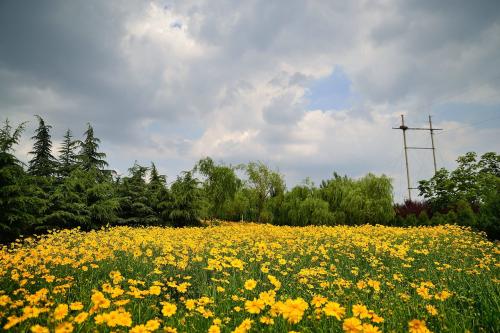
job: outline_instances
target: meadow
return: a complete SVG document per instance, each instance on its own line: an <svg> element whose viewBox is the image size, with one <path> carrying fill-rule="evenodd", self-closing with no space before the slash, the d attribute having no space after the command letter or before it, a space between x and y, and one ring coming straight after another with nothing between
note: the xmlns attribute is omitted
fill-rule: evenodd
<svg viewBox="0 0 500 333"><path fill-rule="evenodd" d="M18 332L259 332L468 332L500 332L499 262L500 247L479 234L462 227L448 226L402 228L381 226L289 227L247 223L225 223L203 228L115 227L83 233L77 229L59 231L3 246L0 251L0 324L3 329Z"/></svg>

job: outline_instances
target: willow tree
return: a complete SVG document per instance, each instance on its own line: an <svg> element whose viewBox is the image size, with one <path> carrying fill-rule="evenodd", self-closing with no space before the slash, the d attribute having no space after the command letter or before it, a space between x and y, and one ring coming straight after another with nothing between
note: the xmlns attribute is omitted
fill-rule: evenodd
<svg viewBox="0 0 500 333"><path fill-rule="evenodd" d="M224 206L232 200L233 200L237 191L241 185L241 180L236 175L234 168L223 165L216 165L211 158L207 157L199 161L195 167L195 170L199 171L205 178L203 185L203 189L209 203L209 213L212 218L225 218L224 213Z"/></svg>

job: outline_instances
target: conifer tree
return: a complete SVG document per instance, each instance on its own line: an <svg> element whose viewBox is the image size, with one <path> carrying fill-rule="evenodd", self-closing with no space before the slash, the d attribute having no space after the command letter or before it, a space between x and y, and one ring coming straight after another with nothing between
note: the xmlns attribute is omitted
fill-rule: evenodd
<svg viewBox="0 0 500 333"><path fill-rule="evenodd" d="M31 138L35 140L33 150L29 153L34 156L29 162L29 173L36 176L43 176L47 177L53 175L55 172L57 163L55 158L52 154L52 144L50 132L51 126L46 124L44 120L40 116L36 115L39 122L39 126L35 131L35 135Z"/></svg>
<svg viewBox="0 0 500 333"><path fill-rule="evenodd" d="M77 156L76 149L79 143L78 141L74 140L70 129L67 129L66 133L65 133L63 142L61 147L59 151L59 174L63 177L67 177L75 167L78 161Z"/></svg>
<svg viewBox="0 0 500 333"><path fill-rule="evenodd" d="M200 188L198 187L199 181L195 178L193 176L191 172L183 172L182 176L178 176L176 181L172 184L171 191L171 195L172 199L163 211L163 215L171 221L173 225L179 227L191 225L199 225L201 221L200 222L201 203L202 201Z"/></svg>
<svg viewBox="0 0 500 333"><path fill-rule="evenodd" d="M37 221L38 213L43 209L43 203L37 195L40 189L30 181L29 177L25 172L20 162L13 154L13 146L18 143L21 134L24 129L24 123L17 126L14 131L7 119L4 125L0 130L0 241L8 241L12 240L20 234L30 230L30 229Z"/></svg>
<svg viewBox="0 0 500 333"><path fill-rule="evenodd" d="M88 123L88 127L84 134L85 138L80 144L80 151L78 157L81 166L84 170L88 170L95 169L103 170L103 168L108 166L108 163L104 159L106 156L106 154L98 151L100 142L100 139L94 136L94 131L92 126Z"/></svg>
<svg viewBox="0 0 500 333"><path fill-rule="evenodd" d="M171 199L167 186L166 181L166 175L160 175L154 163L151 163L150 171L149 176L149 181L147 185L147 194L150 207L151 207L160 220L162 220L162 212L169 203Z"/></svg>
<svg viewBox="0 0 500 333"><path fill-rule="evenodd" d="M140 165L136 162L133 167L129 169L131 176L123 178L119 186L120 206L118 223L130 225L144 225L157 224L159 220L153 209L151 208L148 196L145 178L148 168Z"/></svg>

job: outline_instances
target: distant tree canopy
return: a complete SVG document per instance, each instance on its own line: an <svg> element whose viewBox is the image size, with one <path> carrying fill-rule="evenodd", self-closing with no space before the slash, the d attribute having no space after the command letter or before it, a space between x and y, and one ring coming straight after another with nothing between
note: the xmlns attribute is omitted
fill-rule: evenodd
<svg viewBox="0 0 500 333"><path fill-rule="evenodd" d="M145 166L135 162L126 175L118 175L107 168L106 154L100 150L100 141L91 125L87 124L82 140L75 139L70 129L66 130L56 159L52 154L51 127L40 116L36 116L38 126L33 137L33 147L27 167L13 154L24 129L24 122L14 127L6 120L0 132L0 241L5 242L20 236L56 228L80 228L89 230L109 225L124 225L139 226L160 225L180 227L187 226L200 226L202 221L208 219L239 220L297 226L346 224L358 225L367 223L406 226L455 223L483 230L498 238L500 209L500 156L494 153L483 154L479 160L474 152L458 158L458 167L452 171L441 169L432 179L419 182L421 194L427 201L420 203L409 202L394 206L392 182L388 177L369 174L358 179L333 174L332 178L324 180L317 186L309 179L287 191L283 175L260 161L234 166L215 162L209 156L199 160L191 170L184 171L169 185L165 175L161 175L154 163Z"/></svg>

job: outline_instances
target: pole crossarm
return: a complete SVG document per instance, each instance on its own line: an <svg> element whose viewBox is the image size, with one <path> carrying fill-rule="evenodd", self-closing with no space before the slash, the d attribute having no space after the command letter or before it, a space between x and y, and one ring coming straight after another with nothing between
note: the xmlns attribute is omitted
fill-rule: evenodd
<svg viewBox="0 0 500 333"><path fill-rule="evenodd" d="M434 131L440 131L444 129L440 128L432 128L432 119L430 115L428 119L429 121L429 128L417 127L409 127L405 125L404 120L404 115L401 115L401 125L398 127L392 127L392 129L402 130L403 134L403 144L405 156L406 168L407 183L408 195L409 200L411 201L411 190L419 189L417 188L411 187L409 166L408 153L408 149L428 150L432 150L433 155L434 173L437 173L437 168L435 150L436 150L434 140ZM411 147L407 146L406 131L408 130L422 130L430 132L431 143L431 147Z"/></svg>

